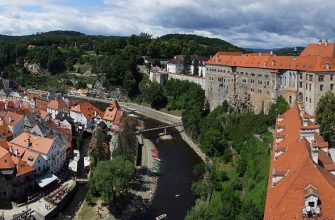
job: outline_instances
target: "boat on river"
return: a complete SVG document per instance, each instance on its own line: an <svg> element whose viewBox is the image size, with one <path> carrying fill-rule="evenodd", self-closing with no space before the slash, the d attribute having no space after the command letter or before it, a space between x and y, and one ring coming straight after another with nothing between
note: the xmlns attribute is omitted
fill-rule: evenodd
<svg viewBox="0 0 335 220"><path fill-rule="evenodd" d="M167 214L163 214L158 216L154 219L159 220L166 219L167 218Z"/></svg>

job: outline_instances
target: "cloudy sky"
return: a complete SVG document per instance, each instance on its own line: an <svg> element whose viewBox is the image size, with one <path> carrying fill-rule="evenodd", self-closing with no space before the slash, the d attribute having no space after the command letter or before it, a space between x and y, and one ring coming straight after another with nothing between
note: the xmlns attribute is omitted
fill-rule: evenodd
<svg viewBox="0 0 335 220"><path fill-rule="evenodd" d="M293 46L303 46L309 42L315 42L321 38L327 38L331 41L335 41L335 0L330 0L0 0L0 34L15 35L21 35L54 30L74 30L89 34L116 35L127 35L145 32L157 37L167 33L191 33L205 36L221 38L241 47L266 48Z"/></svg>

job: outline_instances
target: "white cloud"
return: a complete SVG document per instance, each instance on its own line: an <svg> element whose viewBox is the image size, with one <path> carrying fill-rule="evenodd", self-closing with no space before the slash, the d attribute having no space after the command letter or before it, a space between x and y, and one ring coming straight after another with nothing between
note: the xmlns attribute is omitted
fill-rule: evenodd
<svg viewBox="0 0 335 220"><path fill-rule="evenodd" d="M222 38L239 46L248 47L269 47L302 46L309 42L321 38L335 39L334 11L335 3L331 0L237 0L122 0L105 0L101 2L97 2L96 7L85 7L86 0L82 1L76 0L53 0L49 1L41 0L0 0L0 7L3 11L0 15L0 34L20 35L59 29L75 30L90 34L122 35L137 34L141 32L147 32L155 36L159 36L168 33L193 33L202 35ZM78 4L69 4L76 2Z"/></svg>

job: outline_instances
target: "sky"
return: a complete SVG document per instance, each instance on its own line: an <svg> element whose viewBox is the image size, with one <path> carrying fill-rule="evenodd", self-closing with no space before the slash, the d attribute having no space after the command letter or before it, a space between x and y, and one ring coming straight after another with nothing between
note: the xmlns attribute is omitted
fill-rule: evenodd
<svg viewBox="0 0 335 220"><path fill-rule="evenodd" d="M220 38L240 47L259 48L275 48L299 46L304 46L308 43L327 38L330 41L335 41L335 0L329 0L0 0L0 34L13 35L23 35L54 30L70 30L79 31L86 34L113 35L119 35L126 36L143 32L148 33L156 37L170 33L180 33L195 34L203 36Z"/></svg>

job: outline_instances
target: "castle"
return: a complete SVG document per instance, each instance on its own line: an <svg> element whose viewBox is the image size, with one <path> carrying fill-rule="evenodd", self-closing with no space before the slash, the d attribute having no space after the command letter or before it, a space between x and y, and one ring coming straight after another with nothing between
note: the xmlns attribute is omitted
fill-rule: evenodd
<svg viewBox="0 0 335 220"><path fill-rule="evenodd" d="M292 107L297 101L304 102L306 111L310 114L315 114L316 107L319 100L327 91L334 90L335 60L335 44L327 41L323 42L321 40L316 44L309 44L299 56L277 56L271 53L254 53L244 54L241 52L217 52L206 64L205 91L211 110L221 104L225 100L241 108L246 108L257 113L262 112L267 113L272 103L276 101L279 96L283 96Z"/></svg>

